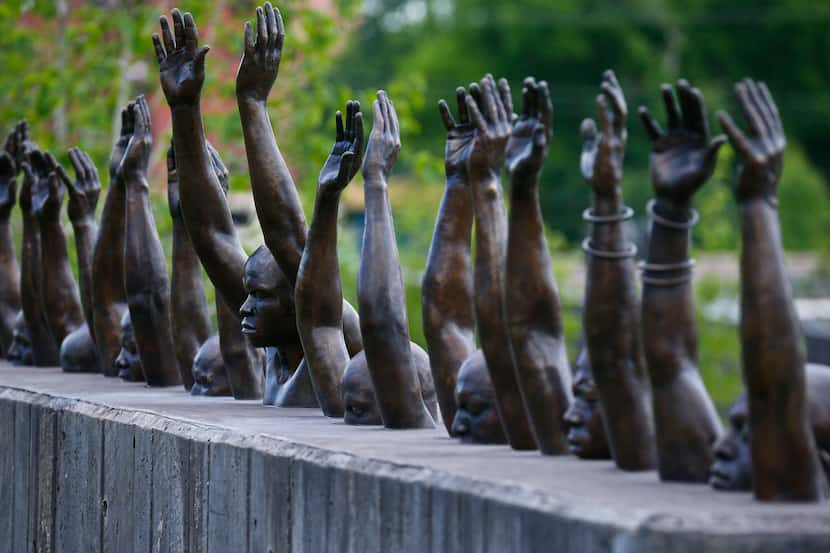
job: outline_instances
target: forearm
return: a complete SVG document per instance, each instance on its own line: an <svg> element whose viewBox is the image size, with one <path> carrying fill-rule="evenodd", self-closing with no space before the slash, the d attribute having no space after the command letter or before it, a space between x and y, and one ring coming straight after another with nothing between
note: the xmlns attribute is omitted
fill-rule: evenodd
<svg viewBox="0 0 830 553"><path fill-rule="evenodd" d="M476 236L476 254L474 270L475 290L475 311L481 344L496 394L498 412L506 435L512 447L518 449L535 449L536 445L529 426L516 376L504 307L504 277L507 244L507 223L500 181L498 174L490 172L471 176L475 214Z"/></svg>
<svg viewBox="0 0 830 553"><path fill-rule="evenodd" d="M285 275L294 285L305 245L307 229L301 201L287 165L278 147L265 102L239 97L238 102L241 119L253 194L257 213L266 244Z"/></svg>
<svg viewBox="0 0 830 553"><path fill-rule="evenodd" d="M181 220L174 218L173 226L172 275L171 296L172 320L175 333L176 354L181 371L191 371L196 352L210 334L210 322L199 262L198 258Z"/></svg>
<svg viewBox="0 0 830 553"><path fill-rule="evenodd" d="M2 351L7 352L12 340L14 322L21 305L20 288L20 275L13 242L11 225L8 219L2 219L0 223L0 340L2 340Z"/></svg>
<svg viewBox="0 0 830 553"><path fill-rule="evenodd" d="M59 221L47 221L40 224L42 255L43 295L44 307L56 344L60 344L67 335L83 323L83 317L78 290L68 259L66 239Z"/></svg>
<svg viewBox="0 0 830 553"><path fill-rule="evenodd" d="M93 310L92 288L94 253L95 244L98 233L98 229L93 217L89 216L81 220L73 222L77 255L81 303L84 317L89 326L91 335L95 341Z"/></svg>
<svg viewBox="0 0 830 553"><path fill-rule="evenodd" d="M340 194L331 193L327 196L324 192L318 191L313 217L295 288L295 297L297 312L297 324L313 387L324 414L330 417L342 417L344 412L340 391L340 383L343 371L349 359L342 327L343 298L336 247L337 241L337 214Z"/></svg>
<svg viewBox="0 0 830 553"><path fill-rule="evenodd" d="M164 253L157 234L150 203L148 186L142 174L125 175L127 189L126 234L124 255L125 265L125 289L136 341L148 384L152 386L166 386L180 383L182 377L188 388L192 385L192 375L189 369L185 374L181 373L175 356L170 313L170 292Z"/></svg>
<svg viewBox="0 0 830 553"><path fill-rule="evenodd" d="M41 264L40 237L38 223L33 215L23 214L23 238L21 252L21 304L32 347L33 361L36 366L57 366L59 362L58 348L53 337L43 310Z"/></svg>
<svg viewBox="0 0 830 553"><path fill-rule="evenodd" d="M429 427L432 423L421 398L420 385L412 363L403 285L386 184L370 178L365 181L365 204L366 220L358 286L360 323L368 365L384 423L388 427Z"/></svg>
<svg viewBox="0 0 830 553"><path fill-rule="evenodd" d="M247 258L236 235L229 207L218 179L212 170L205 140L201 114L199 106L179 106L172 109L174 145L179 179L181 206L183 218L194 247L209 277L233 310L237 310L242 304L246 296L242 283L242 271Z"/></svg>
<svg viewBox="0 0 830 553"><path fill-rule="evenodd" d="M449 432L455 415L456 406L454 394L458 370L463 362L475 349L475 323L473 301L473 287L471 253L471 235L473 215L471 194L467 183L449 178L438 213L422 285L422 304L424 332L428 347L431 369L444 423Z"/></svg>
<svg viewBox="0 0 830 553"><path fill-rule="evenodd" d="M120 320L126 307L126 299L124 285L125 215L126 200L122 183L115 179L111 179L109 189L101 216L101 222L93 257L92 285L94 332L100 365L105 373L110 376L115 376L113 369L114 363L120 349Z"/></svg>

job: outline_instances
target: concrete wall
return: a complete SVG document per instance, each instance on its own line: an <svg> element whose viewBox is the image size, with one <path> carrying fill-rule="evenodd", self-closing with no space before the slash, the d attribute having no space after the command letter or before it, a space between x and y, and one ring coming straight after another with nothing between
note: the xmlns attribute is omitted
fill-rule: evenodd
<svg viewBox="0 0 830 553"><path fill-rule="evenodd" d="M704 531L673 516L650 516L644 520L604 511L603 505L595 504L591 518L540 491L505 484L483 482L423 467L400 464L331 451L259 434L250 435L155 414L0 387L0 553L55 553L206 552L212 553L343 552L563 552L683 552L830 551L830 515L808 520L787 514L769 527L790 529L771 533L741 531L741 520L736 519L736 533Z"/></svg>

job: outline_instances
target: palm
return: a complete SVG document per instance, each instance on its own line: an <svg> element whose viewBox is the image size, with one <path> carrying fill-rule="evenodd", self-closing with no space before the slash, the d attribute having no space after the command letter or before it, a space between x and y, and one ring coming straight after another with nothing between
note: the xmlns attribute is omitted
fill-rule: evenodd
<svg viewBox="0 0 830 553"><path fill-rule="evenodd" d="M466 170L466 166L473 149L475 134L475 130L473 126L468 124L460 124L449 130L447 136L445 152L445 169L448 174L463 174Z"/></svg>
<svg viewBox="0 0 830 553"><path fill-rule="evenodd" d="M335 144L321 171L320 178L321 184L328 185L335 184L341 171L341 164L344 163L343 154L349 151L353 151L353 144L347 141L338 141ZM355 174L350 172L349 179ZM346 160L345 163L350 163L350 160ZM348 183L340 183L344 186Z"/></svg>
<svg viewBox="0 0 830 553"><path fill-rule="evenodd" d="M679 200L689 199L703 184L713 172L716 158L708 155L709 147L707 138L699 134L679 130L660 137L654 144L651 165L652 179L656 194L660 196L669 196Z"/></svg>
<svg viewBox="0 0 830 553"><path fill-rule="evenodd" d="M166 99L170 105L191 104L196 102L199 98L205 76L203 71L197 70L196 57L196 52L183 49L179 49L168 54L167 58L160 64L160 80Z"/></svg>
<svg viewBox="0 0 830 553"><path fill-rule="evenodd" d="M535 169L541 167L541 160L535 159L534 152L534 131L541 124L536 118L523 116L515 124L509 140L507 144L506 159L508 170L512 173L526 169Z"/></svg>
<svg viewBox="0 0 830 553"><path fill-rule="evenodd" d="M7 154L5 153L0 156L0 210L8 210L13 205L15 200L14 193L14 185L13 181L16 172L14 160Z"/></svg>

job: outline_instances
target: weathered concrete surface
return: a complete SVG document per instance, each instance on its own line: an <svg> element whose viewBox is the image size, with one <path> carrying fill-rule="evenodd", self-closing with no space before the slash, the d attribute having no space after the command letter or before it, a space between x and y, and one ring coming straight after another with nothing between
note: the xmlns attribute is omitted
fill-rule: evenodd
<svg viewBox="0 0 830 553"><path fill-rule="evenodd" d="M471 446L454 443L440 430L397 431L350 427L311 410L268 408L256 402L192 397L179 388L158 390L89 374L64 374L58 370L0 365L0 553L188 552L245 553L312 552L568 552L662 553L699 552L830 552L830 505L767 505L754 502L748 494L717 494L704 485L659 484L655 472L628 474L615 470L610 462L587 462L568 457L546 458L531 452L515 452L501 446Z"/></svg>

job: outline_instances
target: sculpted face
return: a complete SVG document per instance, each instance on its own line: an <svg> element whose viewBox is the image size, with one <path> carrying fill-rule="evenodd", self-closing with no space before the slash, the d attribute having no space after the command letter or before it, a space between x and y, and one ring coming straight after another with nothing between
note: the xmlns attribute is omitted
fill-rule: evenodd
<svg viewBox="0 0 830 553"><path fill-rule="evenodd" d="M247 335L255 347L275 346L297 340L296 317L292 288L268 249L262 245L248 259L244 269L243 284L248 295L240 310L242 332Z"/></svg>
<svg viewBox="0 0 830 553"><path fill-rule="evenodd" d="M27 365L33 364L32 349L31 343L22 311L18 313L14 324L12 342L6 357L10 361L16 364Z"/></svg>
<svg viewBox="0 0 830 553"><path fill-rule="evenodd" d="M344 423L352 425L382 425L382 420L373 387L365 354L362 350L349 361L341 380L341 395L345 408ZM438 405L427 353L416 344L410 343L414 367L418 374L422 399L433 419L437 421L437 413Z"/></svg>
<svg viewBox="0 0 830 553"><path fill-rule="evenodd" d="M214 334L202 344L194 358L192 370L194 384L191 390L191 395L214 396L230 395L231 391L227 376L223 358L221 354L220 343L218 334Z"/></svg>
<svg viewBox="0 0 830 553"><path fill-rule="evenodd" d="M465 443L496 444L502 444L506 441L498 415L495 402L495 395L482 351L477 349L461 366L458 373L455 394L457 409L452 426L452 434Z"/></svg>
<svg viewBox="0 0 830 553"><path fill-rule="evenodd" d="M569 449L572 454L585 459L607 459L611 458L602 418L602 411L586 350L583 349L577 361L575 378L572 386L573 392L573 401L562 418L568 427L568 438Z"/></svg>
<svg viewBox="0 0 830 553"><path fill-rule="evenodd" d="M121 349L118 356L115 361L115 366L118 371L118 376L124 380L133 381L144 381L144 375L134 336L129 310L127 310L121 320Z"/></svg>
<svg viewBox="0 0 830 553"><path fill-rule="evenodd" d="M715 447L715 458L710 471L710 485L718 490L736 491L740 490L747 491L752 488L752 467L747 397L744 392L729 410L730 428Z"/></svg>

